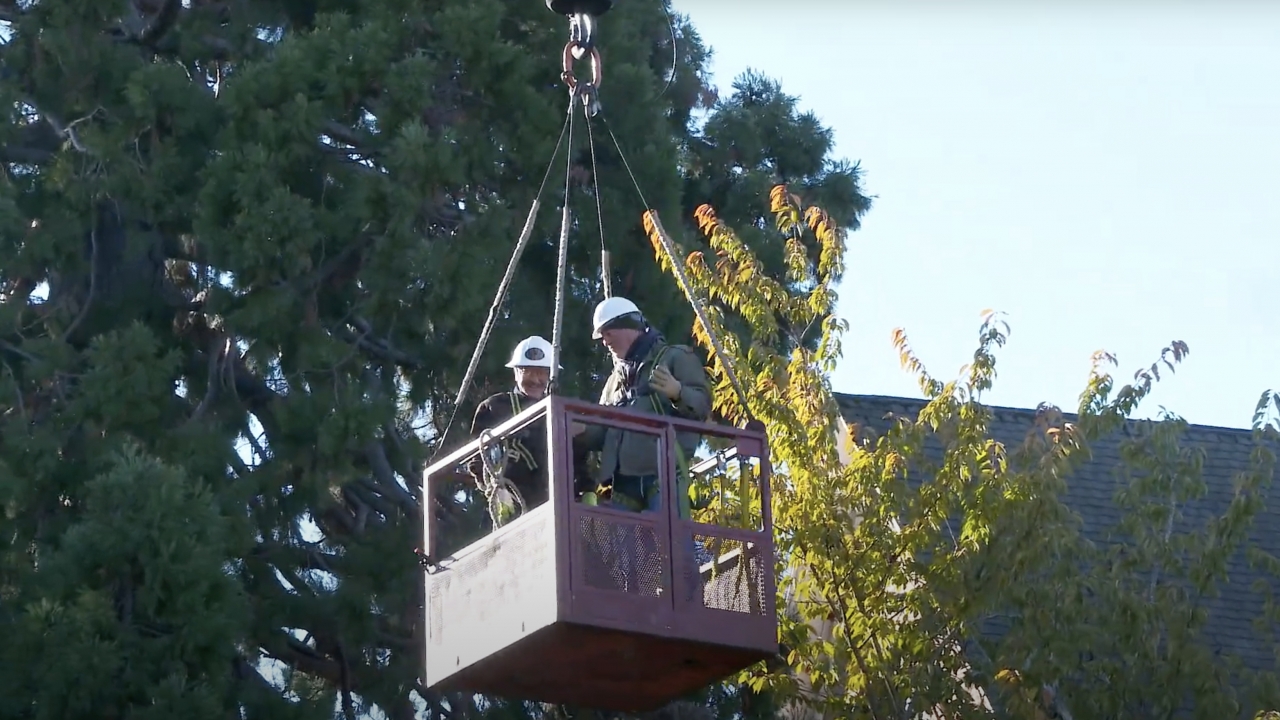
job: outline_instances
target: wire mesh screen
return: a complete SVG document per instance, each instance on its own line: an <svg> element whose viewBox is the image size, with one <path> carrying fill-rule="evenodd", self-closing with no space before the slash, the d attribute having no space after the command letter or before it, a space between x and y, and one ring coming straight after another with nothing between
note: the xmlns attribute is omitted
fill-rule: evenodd
<svg viewBox="0 0 1280 720"><path fill-rule="evenodd" d="M512 644L545 619L540 616L549 612L554 616L556 573L552 514L548 506L533 511L506 530L476 543L463 555L428 577L428 670L444 671L466 666Z"/></svg>
<svg viewBox="0 0 1280 720"><path fill-rule="evenodd" d="M576 566L580 568L580 580L588 587L599 590L611 590L644 597L662 597L664 569L669 562L669 556L659 539L654 525L644 523L623 521L601 516L587 515L579 517Z"/></svg>
<svg viewBox="0 0 1280 720"><path fill-rule="evenodd" d="M760 545L739 540L695 533L694 537L701 581L703 606L708 609L729 611L757 616L764 616L766 605L764 599L766 560L762 555Z"/></svg>

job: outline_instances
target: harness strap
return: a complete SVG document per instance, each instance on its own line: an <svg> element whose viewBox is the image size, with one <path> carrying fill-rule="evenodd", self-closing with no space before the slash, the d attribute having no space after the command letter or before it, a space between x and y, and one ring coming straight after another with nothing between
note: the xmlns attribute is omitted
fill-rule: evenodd
<svg viewBox="0 0 1280 720"><path fill-rule="evenodd" d="M513 459L522 461L532 470L537 470L540 464L532 451L520 439L513 437L506 440L509 453ZM508 393L512 414L512 418L522 412L522 406L517 392Z"/></svg>
<svg viewBox="0 0 1280 720"><path fill-rule="evenodd" d="M679 499L678 513L681 519L691 519L692 505L690 495L692 480L688 459L682 447L677 440L673 447L677 467L676 492ZM651 394L650 398L656 414L667 416L665 404L659 400L656 395ZM664 344L659 350L652 362L654 368L658 367L661 360L665 355L670 346Z"/></svg>

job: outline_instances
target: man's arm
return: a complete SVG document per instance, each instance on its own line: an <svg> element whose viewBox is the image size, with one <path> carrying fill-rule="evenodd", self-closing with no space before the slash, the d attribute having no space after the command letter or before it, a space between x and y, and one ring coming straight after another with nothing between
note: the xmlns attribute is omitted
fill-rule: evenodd
<svg viewBox="0 0 1280 720"><path fill-rule="evenodd" d="M481 402L478 406L475 413L471 427L471 435L474 439L484 430L494 428L498 423L495 417L495 411L493 405L493 398L490 397Z"/></svg>
<svg viewBox="0 0 1280 720"><path fill-rule="evenodd" d="M573 435L573 445L576 451L582 453L601 449L603 445L607 428L603 425L582 423L580 432ZM615 396L616 375L610 374L606 381L597 404L602 405L611 405Z"/></svg>
<svg viewBox="0 0 1280 720"><path fill-rule="evenodd" d="M670 373L680 384L680 389L677 397L670 401L677 415L683 418L704 421L711 415L711 396L709 379L704 367L695 353L683 347L673 347L667 352Z"/></svg>

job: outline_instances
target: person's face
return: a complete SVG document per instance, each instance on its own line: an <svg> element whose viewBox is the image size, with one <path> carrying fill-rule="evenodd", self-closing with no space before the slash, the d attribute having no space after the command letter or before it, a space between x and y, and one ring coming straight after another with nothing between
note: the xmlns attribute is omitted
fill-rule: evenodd
<svg viewBox="0 0 1280 720"><path fill-rule="evenodd" d="M545 396L549 381L550 373L548 368L540 367L516 367L514 371L516 384L522 393L533 399L540 399Z"/></svg>
<svg viewBox="0 0 1280 720"><path fill-rule="evenodd" d="M626 328L617 328L601 330L601 341L613 356L618 359L624 358L632 345L641 333L638 329Z"/></svg>

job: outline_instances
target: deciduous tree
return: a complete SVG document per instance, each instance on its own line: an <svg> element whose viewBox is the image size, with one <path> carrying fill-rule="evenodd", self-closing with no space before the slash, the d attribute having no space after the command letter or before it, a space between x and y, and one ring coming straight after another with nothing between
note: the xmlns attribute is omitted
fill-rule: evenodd
<svg viewBox="0 0 1280 720"><path fill-rule="evenodd" d="M1231 658L1213 656L1203 634L1206 612L1198 600L1222 588L1228 558L1245 551L1274 574L1276 561L1249 544L1248 535L1274 471L1280 396L1264 393L1254 420L1259 442L1226 511L1199 527L1174 529L1175 509L1204 491L1200 452L1179 445L1187 423L1171 414L1139 427L1123 445L1128 484L1116 501L1122 514L1118 541L1099 545L1086 540L1062 495L1073 469L1087 458L1091 443L1117 432L1161 375L1186 357L1188 347L1177 341L1121 388L1107 369L1115 359L1100 352L1074 418L1045 405L1022 445L1006 446L991 437L991 411L981 403L996 377L996 353L1010 330L995 312L984 318L973 360L957 380L943 382L927 371L900 330L894 338L905 368L916 376L927 402L916 417L896 417L879 436L848 431L838 414L829 383L846 323L835 316L835 282L844 267L845 237L840 222L778 185L771 194L775 228L784 238L786 278L778 280L710 205L696 211L712 255L694 251L682 260L699 296L709 301L711 324L724 341L727 357L712 357L718 410L738 422L750 415L766 423L775 465L774 492L783 657L743 674L739 680L794 717L861 718L1116 717L1172 717L1177 710L1216 719L1275 705L1275 672L1258 677L1235 673ZM745 409L725 380L724 363L732 364L747 385ZM820 328L818 343L806 347L795 329ZM751 326L750 340L726 330L734 321ZM707 329L698 325L694 336L709 349ZM993 618L1010 620L993 632Z"/></svg>

